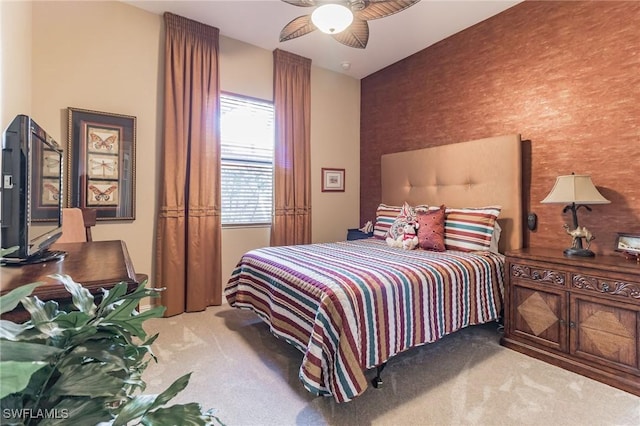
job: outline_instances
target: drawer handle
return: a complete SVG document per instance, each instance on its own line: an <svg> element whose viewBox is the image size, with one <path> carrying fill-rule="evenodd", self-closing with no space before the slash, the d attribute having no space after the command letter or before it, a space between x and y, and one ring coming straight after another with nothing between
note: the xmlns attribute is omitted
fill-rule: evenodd
<svg viewBox="0 0 640 426"><path fill-rule="evenodd" d="M566 323L566 321L562 319L560 319L558 320L559 324L564 326ZM571 328L575 328L575 323L572 321L569 322L569 327Z"/></svg>

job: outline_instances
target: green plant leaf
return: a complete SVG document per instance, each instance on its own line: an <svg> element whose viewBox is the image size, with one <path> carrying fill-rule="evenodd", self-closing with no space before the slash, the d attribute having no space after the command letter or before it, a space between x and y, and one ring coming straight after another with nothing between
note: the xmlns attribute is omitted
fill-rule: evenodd
<svg viewBox="0 0 640 426"><path fill-rule="evenodd" d="M188 384L192 373L187 373L174 381L166 390L159 394L152 408L156 408L161 406L165 404L169 401L185 388Z"/></svg>
<svg viewBox="0 0 640 426"><path fill-rule="evenodd" d="M43 426L67 426L72 424L95 425L104 422L110 421L112 416L105 407L104 399L100 398L66 398L56 405L52 411L58 417L45 419L38 425Z"/></svg>
<svg viewBox="0 0 640 426"><path fill-rule="evenodd" d="M83 312L74 311L69 313L63 312L59 313L55 318L54 321L58 326L59 328L66 329L76 329L78 330L89 322L93 317Z"/></svg>
<svg viewBox="0 0 640 426"><path fill-rule="evenodd" d="M2 409L1 417L2 421L2 424L17 424L11 422L15 422L20 417L21 411L24 407L23 401L23 397L18 393L8 395L0 400L0 406Z"/></svg>
<svg viewBox="0 0 640 426"><path fill-rule="evenodd" d="M209 409L203 414L208 418L211 423L212 424L216 424L220 426L225 426L225 425L215 414L217 411L217 409Z"/></svg>
<svg viewBox="0 0 640 426"><path fill-rule="evenodd" d="M117 394L123 384L123 380L116 377L108 373L115 369L110 364L95 362L93 363L69 365L61 370L61 375L49 391L53 394L71 396L108 397Z"/></svg>
<svg viewBox="0 0 640 426"><path fill-rule="evenodd" d="M11 246L13 247L5 248L0 248L0 257L4 257L6 255L14 252L18 250L19 248L19 246Z"/></svg>
<svg viewBox="0 0 640 426"><path fill-rule="evenodd" d="M54 274L49 276L61 282L72 296L72 303L79 311L90 315L94 314L97 308L95 304L93 295L85 288L71 279L68 275Z"/></svg>
<svg viewBox="0 0 640 426"><path fill-rule="evenodd" d="M58 303L52 300L45 302L41 301L38 297L34 296L35 297L26 297L21 300L24 307L31 315L31 321L35 327L41 332L50 337L54 337L60 335L62 331L53 320L60 312L58 308Z"/></svg>
<svg viewBox="0 0 640 426"><path fill-rule="evenodd" d="M52 374L56 374L55 369L50 363L42 368L33 373L26 388L21 391L17 394L23 398L25 406L34 406L34 400L46 390L46 385Z"/></svg>
<svg viewBox="0 0 640 426"><path fill-rule="evenodd" d="M122 357L122 351L111 348L104 342L100 341L88 341L81 345L77 346L67 355L66 359L82 358L88 358L111 364L114 368L121 369L126 369L127 367L125 362Z"/></svg>
<svg viewBox="0 0 640 426"><path fill-rule="evenodd" d="M139 352L148 353L153 360L157 363L158 362L157 358L153 352L151 347L152 345L158 337L159 333L154 334L156 335L151 336L148 340L144 342L137 348Z"/></svg>
<svg viewBox="0 0 640 426"><path fill-rule="evenodd" d="M129 298L141 299L146 297L155 298L160 296L160 292L164 291L164 288L159 289L157 288L148 288L144 287L144 284L140 284L136 291L127 294L122 297L124 299L131 299Z"/></svg>
<svg viewBox="0 0 640 426"><path fill-rule="evenodd" d="M98 332L98 328L92 325L88 324L78 329L74 329L76 330L69 331L69 345L78 345L83 343L94 338L94 337Z"/></svg>
<svg viewBox="0 0 640 426"><path fill-rule="evenodd" d="M27 386L32 375L32 374L49 364L45 362L30 362L8 361L0 362L0 399L1 399L10 394L22 391Z"/></svg>
<svg viewBox="0 0 640 426"><path fill-rule="evenodd" d="M122 282L112 287L110 290L102 289L103 295L102 300L99 305L99 311L105 307L110 305L118 300L127 293L127 287L126 283Z"/></svg>
<svg viewBox="0 0 640 426"><path fill-rule="evenodd" d="M121 320L112 319L104 326L108 325L116 327L120 329L122 333L127 333L133 335L137 337L144 338L145 336L145 332L141 325L135 321Z"/></svg>
<svg viewBox="0 0 640 426"><path fill-rule="evenodd" d="M151 426L158 426L179 425L183 426L192 425L209 425L213 424L211 417L203 414L200 404L194 403L179 405L175 405L165 408L160 408L144 415L140 422L144 425Z"/></svg>
<svg viewBox="0 0 640 426"><path fill-rule="evenodd" d="M25 331L29 329L33 328L33 326L30 322L19 324L13 322L8 320L0 320L0 338L8 340L18 340L20 335Z"/></svg>
<svg viewBox="0 0 640 426"><path fill-rule="evenodd" d="M118 319L125 319L131 317L136 309L140 299L120 299L118 303L113 304L113 308L110 312L105 315L105 320Z"/></svg>
<svg viewBox="0 0 640 426"><path fill-rule="evenodd" d="M140 314L124 314L129 309L126 309L119 313L114 315L109 315L105 320L104 325L112 324L121 327L133 335L142 339L146 339L146 333L141 324L148 319L161 317L166 309L164 306L159 306L151 309Z"/></svg>
<svg viewBox="0 0 640 426"><path fill-rule="evenodd" d="M131 421L140 417L148 411L153 405L158 395L139 395L125 404L120 411L114 421L112 426L119 426L126 425Z"/></svg>
<svg viewBox="0 0 640 426"><path fill-rule="evenodd" d="M113 426L124 425L130 421L144 415L148 411L163 406L185 388L188 384L191 372L175 380L165 391L158 395L141 395L128 402L122 409L114 422ZM201 409L197 413L201 415Z"/></svg>
<svg viewBox="0 0 640 426"><path fill-rule="evenodd" d="M55 347L37 343L32 343L16 341L1 341L0 361L19 361L23 362L28 361L45 361L54 356L62 352L63 350Z"/></svg>
<svg viewBox="0 0 640 426"><path fill-rule="evenodd" d="M24 297L28 296L32 293L34 289L43 284L42 282L37 282L35 283L27 284L19 287L11 291L5 295L0 297L0 314L12 311Z"/></svg>

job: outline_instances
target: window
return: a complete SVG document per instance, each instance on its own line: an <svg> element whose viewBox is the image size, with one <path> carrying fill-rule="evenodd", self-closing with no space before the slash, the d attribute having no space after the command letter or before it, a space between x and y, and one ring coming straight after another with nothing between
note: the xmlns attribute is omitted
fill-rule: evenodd
<svg viewBox="0 0 640 426"><path fill-rule="evenodd" d="M221 177L222 225L270 224L272 219L273 160L274 152L274 110L272 102L223 93L221 97Z"/></svg>

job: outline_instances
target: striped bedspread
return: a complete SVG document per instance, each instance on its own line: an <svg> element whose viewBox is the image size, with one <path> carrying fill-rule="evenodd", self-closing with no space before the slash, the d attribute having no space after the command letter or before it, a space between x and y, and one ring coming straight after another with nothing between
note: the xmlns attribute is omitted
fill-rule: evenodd
<svg viewBox="0 0 640 426"><path fill-rule="evenodd" d="M333 243L263 248L248 252L243 256L226 286L225 295L231 306L253 310L268 324L272 333L305 353L299 375L306 389L317 395L332 395L339 402L349 401L363 392L368 384L363 371L381 364L396 354L415 346L435 341L448 334L470 325L483 323L497 319L502 305L503 273L503 258L489 253L475 254L450 251L441 253L419 250L406 251L388 247L383 240L368 239Z"/></svg>

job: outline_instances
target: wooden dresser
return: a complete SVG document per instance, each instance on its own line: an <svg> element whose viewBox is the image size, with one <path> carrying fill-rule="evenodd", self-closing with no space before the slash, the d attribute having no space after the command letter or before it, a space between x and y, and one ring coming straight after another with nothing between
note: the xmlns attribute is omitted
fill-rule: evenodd
<svg viewBox="0 0 640 426"><path fill-rule="evenodd" d="M621 256L597 256L593 258L565 257L560 249L524 249L507 253L505 269L505 333L500 343L504 346L640 396L640 264L625 259Z"/></svg>

